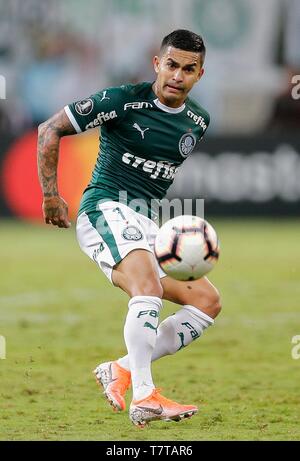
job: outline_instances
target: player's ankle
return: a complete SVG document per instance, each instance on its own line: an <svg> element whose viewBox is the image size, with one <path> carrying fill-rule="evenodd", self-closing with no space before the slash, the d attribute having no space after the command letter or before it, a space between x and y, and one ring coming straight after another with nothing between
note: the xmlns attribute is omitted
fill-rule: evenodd
<svg viewBox="0 0 300 461"><path fill-rule="evenodd" d="M128 355L117 360L116 361L115 363L123 370L130 373L130 369Z"/></svg>

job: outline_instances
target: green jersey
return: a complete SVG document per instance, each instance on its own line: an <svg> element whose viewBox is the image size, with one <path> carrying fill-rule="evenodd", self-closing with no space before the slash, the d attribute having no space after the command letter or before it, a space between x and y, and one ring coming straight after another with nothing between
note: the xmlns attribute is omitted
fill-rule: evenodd
<svg viewBox="0 0 300 461"><path fill-rule="evenodd" d="M151 83L146 82L134 85L130 84L106 89L96 93L87 99L73 103L65 107L65 111L74 127L78 133L98 126L101 131L99 141L99 153L91 180L84 192L78 213L96 211L99 200L104 201L109 200L120 201L120 195L127 198L127 205L138 200L147 207L141 207L140 212L148 215L153 199L159 200L164 197L183 161L191 154L197 143L201 139L209 124L209 115L202 107L189 97L180 108L171 108L162 104L153 92Z"/></svg>

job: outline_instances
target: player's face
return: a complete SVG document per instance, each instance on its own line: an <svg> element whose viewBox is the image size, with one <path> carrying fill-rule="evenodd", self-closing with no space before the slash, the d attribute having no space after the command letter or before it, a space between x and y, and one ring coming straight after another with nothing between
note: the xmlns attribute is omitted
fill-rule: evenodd
<svg viewBox="0 0 300 461"><path fill-rule="evenodd" d="M203 74L204 70L201 63L201 56L199 53L181 50L170 46L164 50L161 56L155 56L153 60L155 72L157 73L157 78L154 84L154 90L160 101L165 105L176 108L181 106L185 100L189 92L197 81L200 79Z"/></svg>

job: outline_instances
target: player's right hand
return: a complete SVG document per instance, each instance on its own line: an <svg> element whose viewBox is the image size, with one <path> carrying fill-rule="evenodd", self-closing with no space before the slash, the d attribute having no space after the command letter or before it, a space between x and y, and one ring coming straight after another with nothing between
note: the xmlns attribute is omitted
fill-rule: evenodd
<svg viewBox="0 0 300 461"><path fill-rule="evenodd" d="M58 227L63 228L70 228L71 224L68 218L68 205L62 197L58 196L54 196L50 197L44 197L43 203L42 207L43 211L44 220L46 224L51 224Z"/></svg>

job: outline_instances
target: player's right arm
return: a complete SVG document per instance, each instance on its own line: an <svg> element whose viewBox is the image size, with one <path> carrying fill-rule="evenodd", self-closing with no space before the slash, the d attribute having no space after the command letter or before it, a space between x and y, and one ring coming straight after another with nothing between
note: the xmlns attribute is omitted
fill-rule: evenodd
<svg viewBox="0 0 300 461"><path fill-rule="evenodd" d="M43 194L43 209L44 219L47 224L52 224L61 227L69 227L70 223L68 219L68 211L66 202L59 196L57 182L57 167L58 163L60 138L67 135L71 135L103 125L113 127L123 118L126 113L124 109L124 104L127 100L127 92L125 88L121 87L108 88L100 92L95 93L88 98L70 104L51 118L39 126L38 135L38 168L39 178Z"/></svg>
<svg viewBox="0 0 300 461"><path fill-rule="evenodd" d="M65 110L63 109L45 122L39 125L38 130L38 171L39 179L43 194L43 205L42 205L44 220L46 224L51 224L63 228L67 228L71 225L68 218L68 207L63 198L59 196L57 181L57 168L58 164L60 139L64 136L69 135L76 134L76 131L66 114Z"/></svg>

